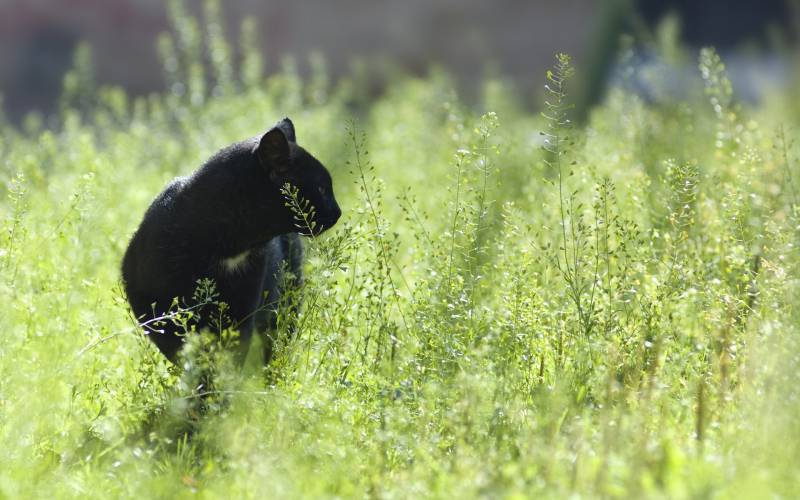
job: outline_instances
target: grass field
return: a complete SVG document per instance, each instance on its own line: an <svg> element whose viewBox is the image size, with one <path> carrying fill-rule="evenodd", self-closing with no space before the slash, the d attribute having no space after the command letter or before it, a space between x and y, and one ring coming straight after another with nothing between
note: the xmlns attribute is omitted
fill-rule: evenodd
<svg viewBox="0 0 800 500"><path fill-rule="evenodd" d="M209 29L210 63L199 56L201 28L189 17L178 17L174 36L159 39L171 93L132 100L118 89L95 88L88 51L77 52L75 70L67 77L60 115L53 124L31 116L21 127L0 124L0 497L7 498L472 497L592 497L793 498L800 495L800 283L798 279L800 228L797 85L771 94L757 106L742 106L713 50L701 53L695 85L681 98L658 97L647 103L620 84L580 127L568 124L572 68L565 57L556 58L538 113L528 112L517 94L501 80L486 80L479 103L466 105L441 72L424 79L397 77L383 96L366 103L357 76L332 86L318 60L312 77L301 81L291 63L265 77L252 46L253 26L244 31L242 68L229 66L229 47ZM171 178L190 172L217 149L264 130L286 114L294 120L300 143L329 166L344 215L336 228L308 244L308 263L296 338L279 346L276 359L266 371L251 358L242 370L233 366L225 351L194 336L180 369L167 363L136 326L121 290L119 265L123 251L149 203ZM215 370L218 384L204 415L197 414L197 377L202 368Z"/></svg>

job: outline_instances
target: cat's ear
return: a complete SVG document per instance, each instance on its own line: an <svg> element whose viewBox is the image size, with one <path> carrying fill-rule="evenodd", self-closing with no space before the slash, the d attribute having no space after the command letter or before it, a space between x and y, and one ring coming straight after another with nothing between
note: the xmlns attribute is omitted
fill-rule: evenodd
<svg viewBox="0 0 800 500"><path fill-rule="evenodd" d="M287 117L285 117L275 126L280 129L284 132L286 139L292 142L296 142L295 129L293 124L291 120Z"/></svg>
<svg viewBox="0 0 800 500"><path fill-rule="evenodd" d="M285 133L279 126L275 126L264 134L261 138L256 148L256 153L260 163L271 175L284 175L288 173L290 168L290 151L287 137Z"/></svg>

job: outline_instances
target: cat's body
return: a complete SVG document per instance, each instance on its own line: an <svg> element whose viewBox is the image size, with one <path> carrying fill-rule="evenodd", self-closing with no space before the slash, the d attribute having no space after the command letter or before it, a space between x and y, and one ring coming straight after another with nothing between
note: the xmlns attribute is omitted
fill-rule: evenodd
<svg viewBox="0 0 800 500"><path fill-rule="evenodd" d="M335 224L341 213L332 192L330 176L324 166L296 144L293 125L287 118L262 136L240 142L221 150L190 176L174 180L152 203L128 246L122 265L123 282L132 310L158 348L169 360L175 360L183 341L183 328L171 321L153 321L175 309L173 300L177 297L181 308L193 308L196 329L231 327L239 330L242 343L246 345L254 331L264 331L274 326L274 312L282 295L281 285L293 285L301 278L302 246L298 233L309 234L308 228L298 228L295 214L286 205L286 197L280 190L287 183L297 188L299 197L309 201L315 210L313 234L317 234ZM199 307L193 298L199 280L213 279L220 302L227 304L227 321L219 322L220 312L216 306Z"/></svg>

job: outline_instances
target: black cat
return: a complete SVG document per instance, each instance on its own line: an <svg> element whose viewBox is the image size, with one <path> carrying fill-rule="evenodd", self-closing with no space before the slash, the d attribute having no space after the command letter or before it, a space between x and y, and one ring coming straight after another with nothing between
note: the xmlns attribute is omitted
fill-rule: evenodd
<svg viewBox="0 0 800 500"><path fill-rule="evenodd" d="M294 125L286 117L262 136L234 144L220 151L190 176L175 179L155 198L130 242L122 262L122 274L126 293L132 309L153 342L169 360L175 361L183 341L184 328L171 321L153 321L170 312L176 297L181 307L195 307L193 324L199 329L238 328L242 347L246 347L254 330L261 332L274 328L276 307L282 296L282 284L295 285L301 277L302 245L298 234L317 235L335 224L342 214L333 193L330 175L323 165L296 143ZM314 207L312 228L298 227L296 213L286 206L287 197L281 190L287 183L297 190L298 196ZM226 312L214 305L198 305L193 296L199 281L205 278L213 279L218 293L217 301L228 305ZM269 362L271 341L266 340L265 362ZM228 319L220 324L221 315Z"/></svg>

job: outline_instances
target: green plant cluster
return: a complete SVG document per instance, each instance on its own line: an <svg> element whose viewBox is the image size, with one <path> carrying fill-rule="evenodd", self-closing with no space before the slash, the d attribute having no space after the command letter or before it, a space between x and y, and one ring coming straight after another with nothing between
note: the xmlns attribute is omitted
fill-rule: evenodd
<svg viewBox="0 0 800 500"><path fill-rule="evenodd" d="M644 99L617 87L580 127L570 123L571 60L560 54L546 76L542 114L529 113L509 84L488 79L478 104L467 106L441 71L423 79L399 76L375 102L365 102L358 73L332 86L318 57L309 78L301 78L291 61L267 75L255 50L255 26L245 22L240 45L228 45L218 19L218 2L206 2L206 22L191 17L173 0L174 31L158 40L169 91L134 100L118 89L94 85L88 48L79 49L55 123L30 117L22 127L0 123L0 497L17 498L510 497L796 497L800 492L797 465L800 455L800 281L797 124L800 113L791 90L772 92L758 107L738 105L722 60L710 49L700 54L696 88L684 99ZM299 141L330 167L344 215L333 231L306 240L308 256L296 319L280 317L272 364L260 367L253 348L242 369L230 358L235 336L190 335L179 367L168 364L146 338L158 324L141 329L131 317L120 284L119 265L125 246L148 204L172 177L190 172L216 149L259 132L286 114L297 124ZM307 224L303 202L287 188L288 204L298 207L298 223ZM216 301L213 283L200 283L199 298ZM177 310L170 321L193 312Z"/></svg>

